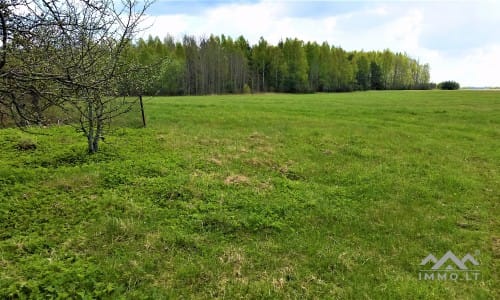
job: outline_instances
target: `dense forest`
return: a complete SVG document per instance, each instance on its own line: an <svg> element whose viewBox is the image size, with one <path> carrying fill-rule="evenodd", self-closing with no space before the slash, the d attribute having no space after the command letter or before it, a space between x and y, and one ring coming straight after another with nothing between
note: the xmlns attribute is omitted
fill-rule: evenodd
<svg viewBox="0 0 500 300"><path fill-rule="evenodd" d="M256 45L251 46L243 36L236 39L230 37L213 35L208 38L198 38L191 36L184 36L182 41L177 41L169 35L163 39L150 37L146 40L140 39L129 45L127 56L131 62L144 66L154 66L146 84L142 85L141 92L130 88L130 84L124 83L122 88L127 94L164 95L193 95L258 92L289 92L293 93L314 92L339 92L360 90L421 89L428 89L434 86L430 83L429 64L423 64L404 53L394 53L389 50L379 51L346 51L339 47L330 45L326 42L321 44L288 38L273 46L262 37Z"/></svg>

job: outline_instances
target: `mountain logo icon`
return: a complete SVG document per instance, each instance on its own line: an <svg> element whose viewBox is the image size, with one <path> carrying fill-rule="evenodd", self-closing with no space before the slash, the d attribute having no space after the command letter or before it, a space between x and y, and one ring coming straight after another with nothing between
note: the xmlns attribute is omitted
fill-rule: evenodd
<svg viewBox="0 0 500 300"><path fill-rule="evenodd" d="M426 265L430 262L434 263L430 270L453 270L457 269L462 270L468 270L466 263L470 263L475 266L478 266L479 264L471 254L467 254L460 260L453 252L449 251L438 260L436 258L433 254L430 254L421 261L420 265L422 266Z"/></svg>

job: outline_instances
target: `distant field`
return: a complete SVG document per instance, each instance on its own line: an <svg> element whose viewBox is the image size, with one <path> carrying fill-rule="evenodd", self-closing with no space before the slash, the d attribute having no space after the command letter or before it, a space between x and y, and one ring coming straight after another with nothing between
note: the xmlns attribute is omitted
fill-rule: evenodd
<svg viewBox="0 0 500 300"><path fill-rule="evenodd" d="M30 135L14 129L0 130L0 298L90 298L162 299L171 298L332 299L490 299L499 298L500 242L500 91L393 91L334 94L288 95L284 94L151 98L145 100L148 128L141 129L137 111L116 123L97 156L86 156L85 139L68 126L43 129L48 135ZM420 262L431 253L439 260L450 249L460 259L469 253L479 262L479 266L466 265L480 273L478 280L419 280L419 271L433 265L420 266ZM35 143L35 151L23 146Z"/></svg>

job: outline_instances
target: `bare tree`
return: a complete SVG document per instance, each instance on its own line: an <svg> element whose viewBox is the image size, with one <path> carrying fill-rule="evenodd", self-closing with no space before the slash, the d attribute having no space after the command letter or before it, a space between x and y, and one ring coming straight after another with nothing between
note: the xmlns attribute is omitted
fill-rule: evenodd
<svg viewBox="0 0 500 300"><path fill-rule="evenodd" d="M72 124L82 131L87 139L89 153L96 153L103 135L105 122L129 110L132 104L120 98L119 84L133 72L134 67L126 61L125 52L133 36L139 29L140 22L150 2L139 2L132 0L7 0L0 5L1 38L2 42L0 56L0 104L19 125L26 122L43 123L43 112L50 108L54 108Z"/></svg>

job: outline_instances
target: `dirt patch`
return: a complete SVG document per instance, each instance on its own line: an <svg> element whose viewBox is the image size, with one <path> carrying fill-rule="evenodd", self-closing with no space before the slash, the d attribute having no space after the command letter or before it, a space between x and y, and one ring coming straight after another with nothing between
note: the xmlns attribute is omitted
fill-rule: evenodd
<svg viewBox="0 0 500 300"><path fill-rule="evenodd" d="M247 159L244 161L245 163L254 167L269 167L277 165L272 161L273 160L263 158L253 157L249 159Z"/></svg>
<svg viewBox="0 0 500 300"><path fill-rule="evenodd" d="M224 181L224 183L228 185L233 184L240 184L249 183L249 178L243 175L230 175L232 176L228 176Z"/></svg>

